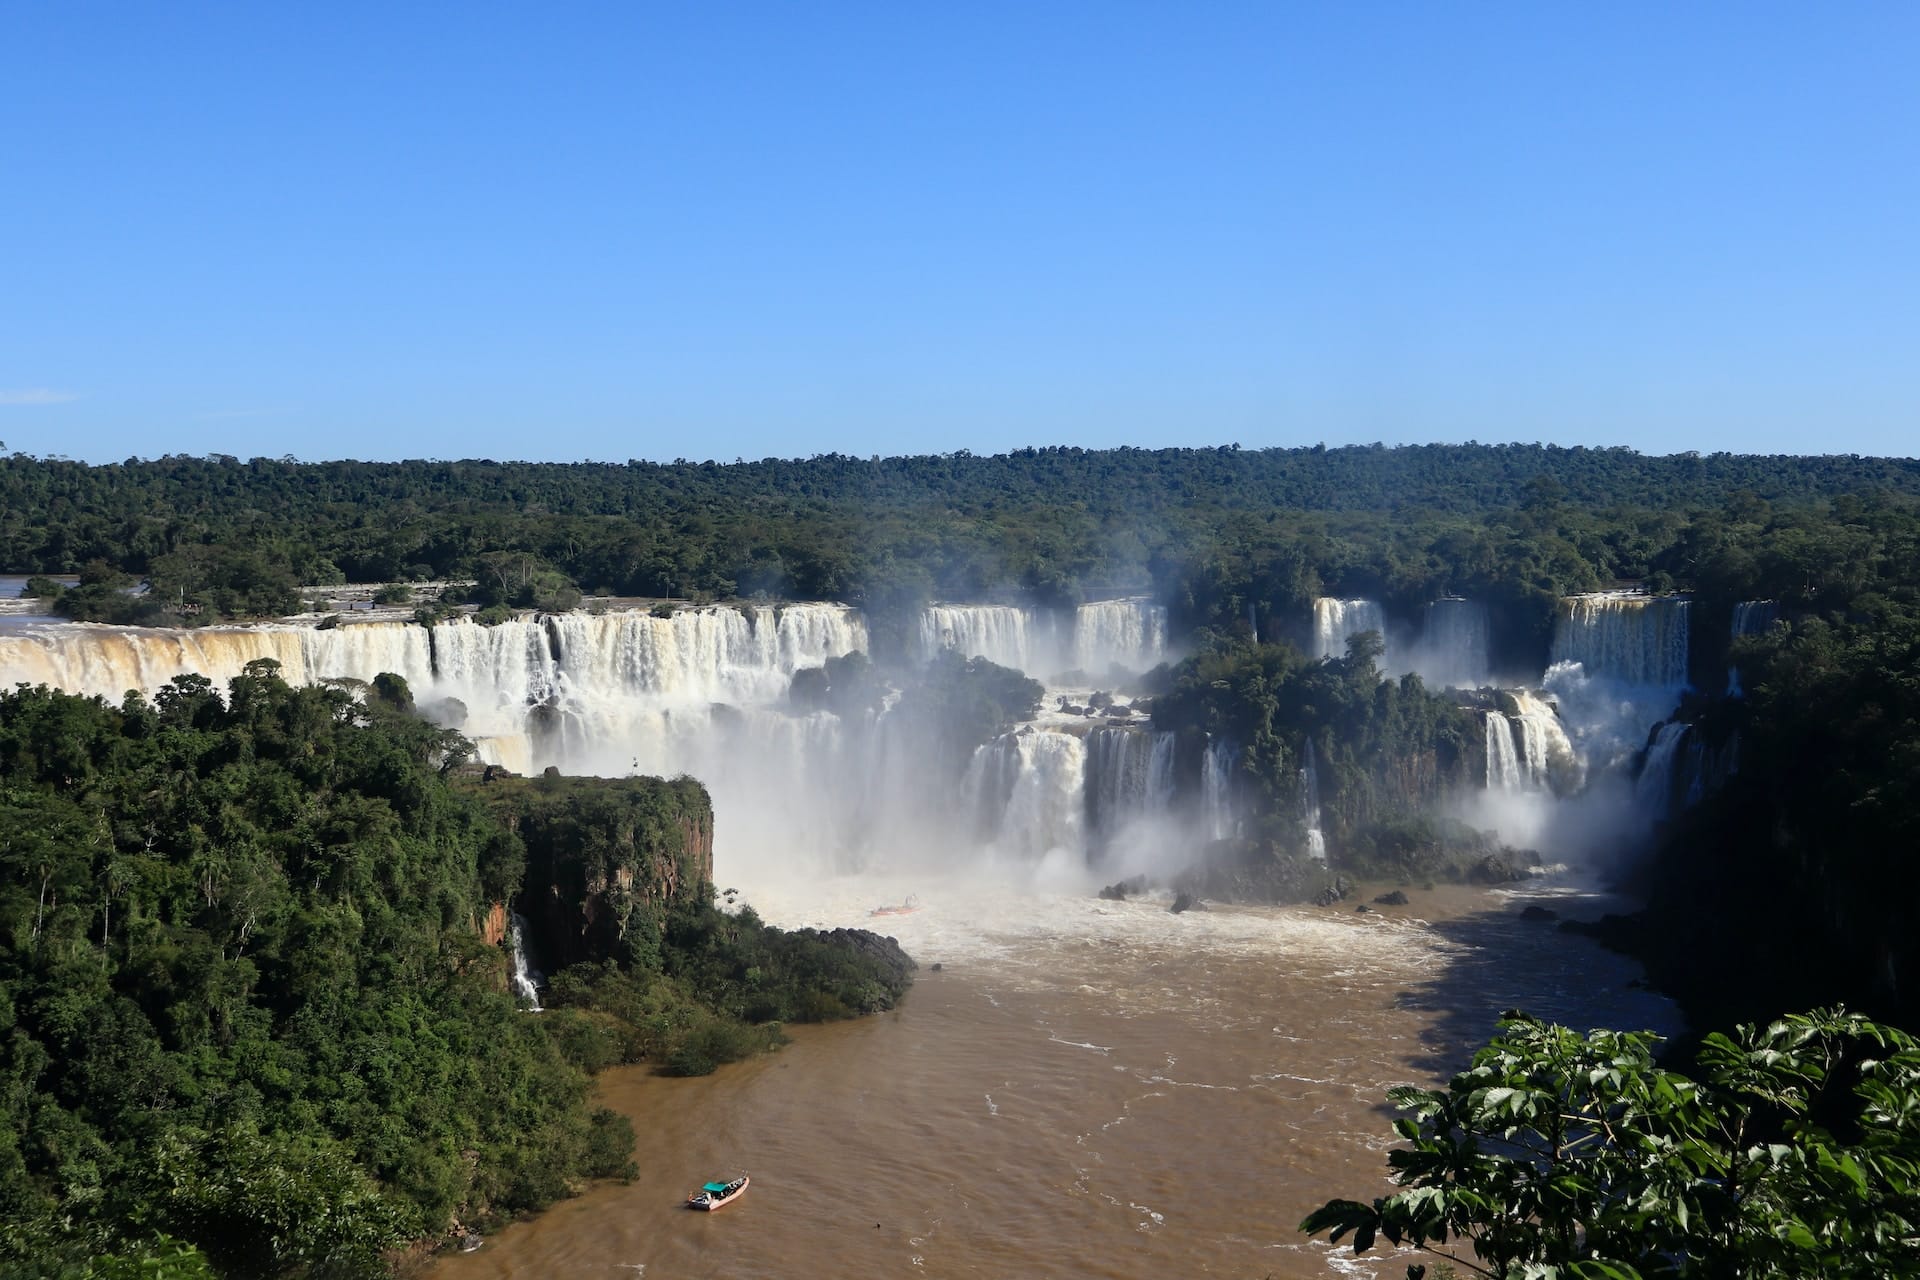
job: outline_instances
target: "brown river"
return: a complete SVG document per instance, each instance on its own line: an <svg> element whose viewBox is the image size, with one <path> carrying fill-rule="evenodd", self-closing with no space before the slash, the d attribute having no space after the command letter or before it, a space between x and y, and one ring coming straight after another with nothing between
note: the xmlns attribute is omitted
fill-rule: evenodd
<svg viewBox="0 0 1920 1280"><path fill-rule="evenodd" d="M758 894L755 907L782 925L883 925L922 963L916 984L898 1011L842 1025L800 1028L780 1053L695 1080L659 1079L636 1067L604 1074L602 1100L634 1118L640 1174L630 1185L603 1185L429 1268L433 1280L497 1277L1109 1277L1113 1278L1403 1276L1406 1266L1378 1250L1361 1259L1302 1237L1294 1227L1309 1210L1332 1196L1369 1197L1386 1188L1384 1153L1394 1144L1383 1094L1396 1083L1437 1083L1459 1069L1509 1006L1577 1024L1680 1029L1672 1006L1638 986L1632 963L1518 914L1526 901L1589 917L1611 904L1546 881L1518 894L1451 888L1412 890L1405 908L1213 908L1174 916L1162 900L1113 904L1081 896L858 880ZM742 1200L715 1214L688 1212L680 1202L706 1178L753 1176ZM911 892L922 902L914 915L868 919L868 908Z"/></svg>

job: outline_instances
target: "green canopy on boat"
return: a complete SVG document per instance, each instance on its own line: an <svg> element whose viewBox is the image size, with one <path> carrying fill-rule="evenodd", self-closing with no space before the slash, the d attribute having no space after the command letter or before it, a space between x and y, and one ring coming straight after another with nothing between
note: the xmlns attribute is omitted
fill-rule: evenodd
<svg viewBox="0 0 1920 1280"><path fill-rule="evenodd" d="M728 1188L728 1183L713 1182L709 1182L703 1185L703 1190L707 1192L717 1194L724 1193Z"/></svg>

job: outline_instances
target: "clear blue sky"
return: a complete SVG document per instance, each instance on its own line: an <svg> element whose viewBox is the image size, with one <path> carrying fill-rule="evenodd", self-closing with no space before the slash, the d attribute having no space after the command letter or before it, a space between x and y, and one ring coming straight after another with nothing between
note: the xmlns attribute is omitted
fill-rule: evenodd
<svg viewBox="0 0 1920 1280"><path fill-rule="evenodd" d="M1920 5L1220 4L118 4L0 0L0 439L12 450L103 460L174 452L325 457L661 458L1001 450L1026 444L1282 444L1481 439L1790 452L1920 453Z"/></svg>

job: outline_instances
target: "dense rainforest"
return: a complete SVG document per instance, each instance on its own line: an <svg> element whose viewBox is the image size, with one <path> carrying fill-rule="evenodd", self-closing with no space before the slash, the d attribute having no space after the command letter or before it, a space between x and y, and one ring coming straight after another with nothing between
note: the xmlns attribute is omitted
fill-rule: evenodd
<svg viewBox="0 0 1920 1280"><path fill-rule="evenodd" d="M1683 537L1697 519L1786 523L1788 576L1848 550L1827 544L1818 528L1791 533L1835 498L1905 502L1920 494L1920 462L1853 457L1643 456L1624 449L1435 445L1398 448L1109 450L1029 449L998 457L817 458L733 463L526 464L483 461L376 463L173 457L98 466L14 455L0 458L0 570L27 574L89 573L95 598L79 608L106 621L157 620L165 603L196 606L190 617L284 612L300 585L460 577L507 596L559 591L556 574L588 593L704 599L768 595L860 603L882 624L933 597L977 600L1014 593L1043 604L1149 588L1171 605L1179 629L1253 619L1264 629L1318 593L1364 595L1407 607L1454 590L1501 608L1509 645L1541 651L1553 596L1619 578L1687 581L1699 542ZM120 573L153 583L149 601L132 605L110 585Z"/></svg>
<svg viewBox="0 0 1920 1280"><path fill-rule="evenodd" d="M1674 817L1630 870L1650 906L1615 929L1703 1029L1839 1002L1889 1023L1920 1026L1920 935L1906 926L1920 873L1920 461L1847 457L1643 456L1624 450L1471 445L1279 450L1024 450L1005 456L662 464L346 463L170 458L105 466L0 457L0 569L82 576L72 591L41 584L70 616L186 623L285 611L309 584L451 578L476 582L474 603L553 608L594 593L685 599L838 599L866 609L874 654L795 675L796 708L871 709L929 599L1004 600L1058 607L1120 593L1153 594L1189 657L1145 681L1156 728L1231 736L1250 817L1241 843L1276 867L1300 867L1301 761L1315 757L1339 859L1407 869L1451 838L1397 806L1483 768L1471 702L1407 679L1382 680L1371 644L1315 662L1304 631L1315 596L1366 596L1406 623L1434 598L1457 593L1487 605L1494 670L1538 673L1548 661L1558 597L1629 581L1691 598L1690 692L1675 714L1733 767ZM66 748L55 772L6 773L8 804L30 806L17 829L56 831L74 859L58 895L32 840L7 849L11 957L4 1034L34 1046L105 1016L147 1019L135 1066L78 1064L48 1076L30 1048L9 1049L10 1109L46 1096L67 1120L15 1127L8 1176L26 1179L21 1222L74 1221L70 1250L206 1234L194 1203L162 1211L113 1203L107 1126L125 1119L88 1090L128 1070L181 1134L177 1167L209 1181L208 1125L254 1115L207 1081L299 1101L298 1120L223 1149L340 1179L342 1202L389 1214L366 1238L393 1241L449 1212L513 1212L573 1178L612 1168L619 1135L563 1098L524 1120L554 1127L565 1170L519 1171L512 1140L450 1113L423 1125L438 1155L359 1150L340 1103L273 1075L237 1010L215 1031L175 1030L171 984L244 992L269 1040L297 1032L277 1002L304 970L267 961L286 933L226 922L252 888L195 899L193 851L146 853L130 780L118 809L77 799L132 767L201 777L142 744L193 725L210 691L180 689L156 707L58 711L111 729L46 732ZM526 1061L489 1085L565 1094L583 1068L637 1057L692 1071L765 1042L757 1023L874 1007L902 982L885 958L833 940L773 935L694 894L671 905L629 891L672 878L641 853L659 840L698 845L699 820L670 792L572 794L566 780L463 781L440 771L454 745L374 698L305 714L384 741L460 830L460 871L409 870L441 919L480 914L522 884L592 908L532 920L555 949L554 1018L514 1018L484 922L473 963L452 960L474 928L412 921L389 956L356 955L325 982L372 982L401 971L436 975L406 998L491 1011ZM949 661L926 674L927 725L954 726L949 760L1031 712L1037 692L999 669ZM269 884L299 905L276 928L356 929L382 888L351 860ZM211 936L152 958L134 933L160 917ZM219 716L333 695L247 688ZM195 801L224 820L255 800L245 788ZM1771 624L1736 638L1735 608L1769 601ZM1819 1035L1856 1045L1880 1030L1816 1019ZM173 868L164 911L142 877L151 858ZM475 1187L444 1171L452 1152L481 1151ZM1746 1075L1771 1092L1772 1125L1790 1087ZM68 1016L48 992L86 991ZM357 833L359 806L331 827ZM206 732L254 734L224 718Z"/></svg>
<svg viewBox="0 0 1920 1280"><path fill-rule="evenodd" d="M203 679L180 677L150 703L131 693L120 707L26 686L0 695L0 1271L25 1276L371 1276L451 1233L539 1209L594 1178L620 1176L637 1156L627 1120L588 1105L588 1071L623 1061L694 1075L777 1042L777 1020L826 1019L888 1007L904 991L911 962L880 938L783 933L713 904L710 803L694 781L499 778L465 767L468 743L407 713L405 683L384 675L362 699L342 687L289 687L269 662L256 662L222 694ZM557 966L544 1016L526 1014L508 991L507 906L533 907L530 935Z"/></svg>

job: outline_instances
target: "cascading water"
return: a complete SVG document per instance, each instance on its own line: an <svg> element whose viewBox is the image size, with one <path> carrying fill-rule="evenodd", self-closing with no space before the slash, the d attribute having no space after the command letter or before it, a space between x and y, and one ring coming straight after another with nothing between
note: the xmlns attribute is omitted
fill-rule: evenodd
<svg viewBox="0 0 1920 1280"><path fill-rule="evenodd" d="M1384 645L1387 633L1384 611L1377 602L1361 599L1318 598L1314 603L1314 657L1320 659L1345 657L1349 637L1368 631L1378 632ZM1381 661L1384 668L1385 655L1383 650Z"/></svg>
<svg viewBox="0 0 1920 1280"><path fill-rule="evenodd" d="M1430 602L1426 608L1423 629L1413 657L1413 668L1429 686L1439 687L1478 688L1489 680L1489 627L1485 606L1479 602L1450 597Z"/></svg>
<svg viewBox="0 0 1920 1280"><path fill-rule="evenodd" d="M997 605L939 605L927 607L920 618L919 654L924 659L948 649L969 657L980 657L1042 679L1075 668L1096 682L1105 679L1114 666L1135 673L1149 669L1167 656L1167 610L1141 596L1079 605L1071 618L1069 636L1060 635L1061 621L1052 612Z"/></svg>
<svg viewBox="0 0 1920 1280"><path fill-rule="evenodd" d="M334 679L368 682L385 670L404 676L422 713L468 735L482 760L527 775L549 766L586 775L692 774L708 786L720 816L717 855L775 873L945 866L985 846L1007 859L1034 859L1061 850L1084 862L1126 833L1172 813L1180 768L1174 735L1152 732L1142 719L1056 716L980 748L960 778L933 767L938 738L902 719L897 708L840 715L791 709L786 697L795 671L866 647L867 631L858 613L837 604L681 609L660 618L642 610L521 617L488 628L463 617L428 628L392 620L353 622L327 629L288 623L175 631L54 624L0 637L0 681L42 683L115 701L130 687L151 695L178 674L199 674L222 686L254 659L272 658L290 683ZM1165 610L1141 598L1084 605L1076 614L1072 651L1083 666L1147 668L1167 655ZM1198 823L1162 824L1128 845L1128 858L1154 865L1155 848L1238 834L1232 745L1209 744L1199 771ZM928 612L929 631L949 635L1034 637L1018 610L985 607Z"/></svg>
<svg viewBox="0 0 1920 1280"><path fill-rule="evenodd" d="M998 838L1015 787L1021 775L1023 763L1018 734L1006 734L980 746L975 751L961 785L964 809L970 815L975 838L983 843L990 843Z"/></svg>
<svg viewBox="0 0 1920 1280"><path fill-rule="evenodd" d="M1238 758L1238 749L1224 740L1209 739L1203 755L1201 785L1201 814L1202 828L1212 840L1226 839L1238 833L1238 821L1233 794L1232 773Z"/></svg>
<svg viewBox="0 0 1920 1280"><path fill-rule="evenodd" d="M1731 620L1731 640L1738 640L1743 637L1765 634L1779 617L1777 602L1768 600L1741 602L1735 605ZM1729 665L1727 697L1744 697L1739 668Z"/></svg>
<svg viewBox="0 0 1920 1280"><path fill-rule="evenodd" d="M1659 726L1647 750L1641 772L1635 784L1635 808L1649 825L1666 820L1673 810L1675 764L1681 747L1689 734L1690 726L1681 721L1670 721Z"/></svg>
<svg viewBox="0 0 1920 1280"><path fill-rule="evenodd" d="M1167 657L1167 609L1142 598L1128 598L1080 605L1075 613L1072 666L1100 680L1115 665L1131 672L1146 671Z"/></svg>
<svg viewBox="0 0 1920 1280"><path fill-rule="evenodd" d="M1615 593L1570 597L1560 602L1553 645L1553 662L1544 681L1589 769L1624 767L1643 744L1651 727L1670 714L1687 682L1689 603L1686 599Z"/></svg>
<svg viewBox="0 0 1920 1280"><path fill-rule="evenodd" d="M1675 690L1687 684L1689 601L1681 598L1608 593L1564 598L1559 604L1552 653L1554 663L1579 662L1589 676L1610 678L1633 685Z"/></svg>
<svg viewBox="0 0 1920 1280"><path fill-rule="evenodd" d="M1152 815L1166 813L1173 802L1173 770L1175 735L1134 728L1106 727L1093 730L1086 740L1086 771L1087 828L1090 844L1096 852L1129 825Z"/></svg>
<svg viewBox="0 0 1920 1280"><path fill-rule="evenodd" d="M1029 610L1008 606L980 605L930 605L922 614L920 628L920 654L926 659L948 649L967 657L982 657L996 664L1029 673L1037 669L1043 656L1035 646L1036 621ZM1044 655L1047 670L1057 664L1057 650Z"/></svg>
<svg viewBox="0 0 1920 1280"><path fill-rule="evenodd" d="M539 973L530 965L524 941L525 920L518 912L510 914L508 934L511 947L512 963L511 983L516 998L531 1012L543 1012L543 1007L539 998Z"/></svg>
<svg viewBox="0 0 1920 1280"><path fill-rule="evenodd" d="M1312 740L1307 739L1302 770L1305 833L1308 856L1324 863L1328 857L1322 823L1316 755Z"/></svg>
<svg viewBox="0 0 1920 1280"><path fill-rule="evenodd" d="M1528 780L1515 745L1513 723L1502 713L1496 710L1485 713L1484 723L1487 761L1486 785L1489 790L1502 791L1515 791L1523 788Z"/></svg>
<svg viewBox="0 0 1920 1280"><path fill-rule="evenodd" d="M1010 739L1015 762L1003 812L985 839L1000 853L1029 863L1061 850L1077 854L1082 850L1085 819L1085 745L1080 738L1064 733L1022 731L987 744L975 752L1005 757ZM1003 777L1006 765L987 765L988 776Z"/></svg>
<svg viewBox="0 0 1920 1280"><path fill-rule="evenodd" d="M1779 617L1778 602L1769 600L1739 602L1735 605L1731 622L1731 637L1737 639L1746 636L1764 634Z"/></svg>

